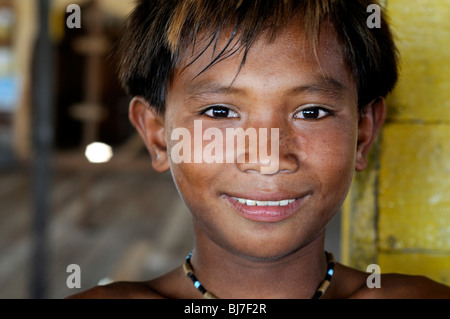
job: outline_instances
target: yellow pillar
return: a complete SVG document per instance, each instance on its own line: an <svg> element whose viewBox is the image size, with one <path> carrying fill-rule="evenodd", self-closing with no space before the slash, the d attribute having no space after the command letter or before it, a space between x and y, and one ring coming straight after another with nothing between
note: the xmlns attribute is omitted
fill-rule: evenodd
<svg viewBox="0 0 450 319"><path fill-rule="evenodd" d="M450 285L450 0L387 0L387 10L396 38L402 60L400 78L397 87L388 99L388 118L378 144L379 152L372 152L373 164L363 176L373 176L362 183L356 176L354 186L344 207L343 216L343 263L365 270L363 263L376 260L383 273L394 272L424 275ZM366 229L357 228L358 224L366 225ZM360 194L372 194L364 197ZM355 198L355 193L361 195ZM350 242L356 240L357 244Z"/></svg>

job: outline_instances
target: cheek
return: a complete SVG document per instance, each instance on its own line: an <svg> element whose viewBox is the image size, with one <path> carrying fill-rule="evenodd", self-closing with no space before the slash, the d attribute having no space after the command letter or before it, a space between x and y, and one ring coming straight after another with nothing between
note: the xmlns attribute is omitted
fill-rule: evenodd
<svg viewBox="0 0 450 319"><path fill-rule="evenodd" d="M172 177L180 195L184 200L189 208L192 208L191 211L195 211L203 205L210 205L210 198L214 198L214 190L213 186L216 180L220 179L223 171L224 171L223 164L210 163L204 163L184 162L176 163L172 160L170 160L170 168ZM194 158L194 154L192 148L192 158ZM168 151L170 151L171 147L168 147Z"/></svg>
<svg viewBox="0 0 450 319"><path fill-rule="evenodd" d="M191 191L196 193L199 197L205 190L205 185L209 185L210 180L213 179L210 177L215 175L214 171L211 171L212 165L195 163L182 163L176 164L172 162L171 165L171 173L174 181L178 188L184 193L189 194Z"/></svg>
<svg viewBox="0 0 450 319"><path fill-rule="evenodd" d="M310 140L306 165L309 166L314 173L316 178L320 181L321 187L328 192L337 193L337 190L342 190L342 193L347 192L353 177L355 168L356 152L357 131L356 126L354 128L345 130L341 128L336 128L330 127L330 129L322 132L320 135L316 135Z"/></svg>
<svg viewBox="0 0 450 319"><path fill-rule="evenodd" d="M195 215L202 211L205 207L208 208L210 204L208 199L211 199L210 189L206 186L211 184L209 180L210 177L207 170L208 167L203 168L201 164L187 164L181 163L171 165L171 170L172 178L180 196L181 197L191 213Z"/></svg>

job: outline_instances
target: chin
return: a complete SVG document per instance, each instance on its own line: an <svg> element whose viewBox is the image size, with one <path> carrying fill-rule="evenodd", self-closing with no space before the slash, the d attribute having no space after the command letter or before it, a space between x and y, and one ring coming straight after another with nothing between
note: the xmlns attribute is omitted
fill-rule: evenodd
<svg viewBox="0 0 450 319"><path fill-rule="evenodd" d="M263 240L259 239L247 240L240 240L238 245L234 245L228 249L230 251L235 255L239 256L244 259L252 261L268 262L280 260L294 253L307 246L320 236L320 234L316 235L316 236L308 238L295 237L291 236L288 238L281 238L277 240L271 239Z"/></svg>

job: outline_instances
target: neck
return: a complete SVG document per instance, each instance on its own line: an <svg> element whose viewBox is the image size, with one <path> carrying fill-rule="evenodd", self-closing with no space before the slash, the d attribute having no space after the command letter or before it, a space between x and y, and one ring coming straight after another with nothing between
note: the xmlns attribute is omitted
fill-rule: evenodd
<svg viewBox="0 0 450 319"><path fill-rule="evenodd" d="M324 253L324 233L307 245L285 256L272 260L253 260L233 254L214 243L204 238L197 238L193 256L191 260L195 274L206 290L223 299L241 299L252 298L256 299L273 298L293 299L295 298L308 299L313 296L322 280L324 279L327 267L326 257Z"/></svg>

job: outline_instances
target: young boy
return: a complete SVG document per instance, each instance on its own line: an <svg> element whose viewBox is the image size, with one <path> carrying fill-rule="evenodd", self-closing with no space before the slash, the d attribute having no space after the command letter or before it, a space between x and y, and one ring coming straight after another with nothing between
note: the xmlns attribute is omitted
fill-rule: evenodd
<svg viewBox="0 0 450 319"><path fill-rule="evenodd" d="M384 99L397 81L397 52L386 20L382 15L380 28L369 28L367 8L373 1L301 0L140 0L129 19L128 30L121 44L121 79L133 99L130 105L129 118L143 139L151 155L154 169L160 172L170 170L180 195L191 212L195 233L195 248L185 264L158 278L145 282L119 282L92 288L71 298L420 298L450 298L450 288L424 277L395 274L382 274L380 289L369 289L366 284L368 274L334 262L331 255L323 251L326 225L338 211L348 192L354 172L364 170L367 164L367 155L385 119L386 108ZM235 138L243 132L246 144L235 147ZM256 158L250 151L258 149Z"/></svg>

